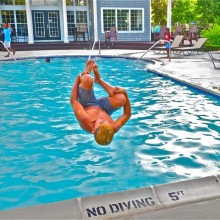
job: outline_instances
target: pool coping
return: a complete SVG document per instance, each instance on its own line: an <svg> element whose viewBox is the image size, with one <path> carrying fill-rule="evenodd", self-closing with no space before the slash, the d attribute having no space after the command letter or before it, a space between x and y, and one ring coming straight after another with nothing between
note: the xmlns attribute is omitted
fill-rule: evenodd
<svg viewBox="0 0 220 220"><path fill-rule="evenodd" d="M146 69L148 70L166 78L170 79L183 85L189 86L191 88L198 90L200 92L204 93L208 95L210 95L218 99L220 99L220 90L219 92L213 89L203 87L203 86L195 84L195 83L190 82L190 80L185 79L181 78L181 79L177 77L173 76L169 73L162 70L157 70L158 66L163 66L164 64L157 61L154 63L158 65L151 65Z"/></svg>
<svg viewBox="0 0 220 220"><path fill-rule="evenodd" d="M190 80L173 76L172 74L167 71L162 70L158 69L163 66L164 66L164 62L160 60L155 59L151 59L143 58L139 60L141 60L149 62L153 62L153 65L148 65L146 69L158 75L174 81L179 83L184 86L184 85L197 90L208 95L210 95L218 99L220 99L220 91L214 90L215 89L206 88L202 86L195 83L192 83ZM138 60L136 59L138 58L131 57L130 58ZM124 58L127 58L125 55ZM119 56L122 57L123 59L123 56Z"/></svg>
<svg viewBox="0 0 220 220"><path fill-rule="evenodd" d="M174 217L176 213L174 208L183 208L188 204L192 208L194 204L199 204L216 201L220 204L220 174L216 174L200 178L164 184L146 187L138 189L100 195L74 199L42 205L23 208L5 211L0 211L0 219L122 219L134 219L139 215L147 217L152 213L168 210L174 210ZM211 219L213 214L209 213Z"/></svg>
<svg viewBox="0 0 220 220"><path fill-rule="evenodd" d="M183 207L187 205L200 203L205 201L208 202L220 199L220 174L216 174L214 175L183 181L166 184L147 187L139 189L101 195L75 199L65 201L30 207L9 210L7 211L0 211L0 219L78 219L103 219L116 218L135 219L135 216L139 214L146 214L177 207ZM163 62L153 59L145 59L141 59L145 61L153 62L153 65L148 65L147 69L157 74L198 89L206 93L213 95L218 98L220 98L220 91L219 93L211 89L208 89L184 79L180 79L158 68L164 65ZM31 56L24 58L20 58L17 60L24 59L32 59L45 58L49 56ZM137 58L120 55L120 56L107 56L109 57L119 57L124 58L135 59ZM77 56L82 56L80 55L64 55L64 57ZM60 57L60 55L50 56L51 57ZM105 55L99 55L102 57L108 57Z"/></svg>

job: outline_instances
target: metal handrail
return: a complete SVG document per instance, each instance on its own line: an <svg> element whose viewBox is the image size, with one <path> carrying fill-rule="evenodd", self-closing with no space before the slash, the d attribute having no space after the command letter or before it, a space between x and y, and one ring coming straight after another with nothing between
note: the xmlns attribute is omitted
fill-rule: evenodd
<svg viewBox="0 0 220 220"><path fill-rule="evenodd" d="M169 42L171 41L165 40L161 40L157 41L154 45L153 43L153 46L152 46L140 57L133 63L135 63L143 57L152 49L159 43ZM169 62L170 60L171 48L169 48Z"/></svg>
<svg viewBox="0 0 220 220"><path fill-rule="evenodd" d="M1 40L0 43L3 43L1 44L5 47L9 54L10 54L10 52L6 46ZM16 61L16 57L15 59L14 55L12 55L15 61Z"/></svg>
<svg viewBox="0 0 220 220"><path fill-rule="evenodd" d="M99 42L99 55L101 55L101 50L100 39Z"/></svg>

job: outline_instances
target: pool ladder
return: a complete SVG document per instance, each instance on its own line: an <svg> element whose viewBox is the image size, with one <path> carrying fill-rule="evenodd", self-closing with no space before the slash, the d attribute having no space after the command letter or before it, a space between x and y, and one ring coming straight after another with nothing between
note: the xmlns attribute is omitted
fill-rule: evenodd
<svg viewBox="0 0 220 220"><path fill-rule="evenodd" d="M164 40L161 40L157 41L157 42L152 45L154 46L152 46L140 57L133 63L135 63L147 54L150 50L154 48L157 44L166 42L170 42L171 41ZM170 60L171 48L169 48L169 62Z"/></svg>
<svg viewBox="0 0 220 220"><path fill-rule="evenodd" d="M5 47L9 54L10 54L10 52L6 46L1 40L0 43L3 43L1 44ZM16 59L13 54L13 58L16 62Z"/></svg>

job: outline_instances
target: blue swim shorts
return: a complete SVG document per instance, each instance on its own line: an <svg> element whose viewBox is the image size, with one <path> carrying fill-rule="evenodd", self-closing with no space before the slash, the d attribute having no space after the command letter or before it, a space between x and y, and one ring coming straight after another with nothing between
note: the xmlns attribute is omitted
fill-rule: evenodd
<svg viewBox="0 0 220 220"><path fill-rule="evenodd" d="M116 108L111 105L108 99L108 97L101 97L97 99L96 99L93 88L92 90L87 90L79 86L79 101L84 108L86 107L93 106L98 106L103 109L106 113L110 115L114 112L118 110L120 108Z"/></svg>
<svg viewBox="0 0 220 220"><path fill-rule="evenodd" d="M169 42L167 42L166 47L167 49L171 48L171 43Z"/></svg>

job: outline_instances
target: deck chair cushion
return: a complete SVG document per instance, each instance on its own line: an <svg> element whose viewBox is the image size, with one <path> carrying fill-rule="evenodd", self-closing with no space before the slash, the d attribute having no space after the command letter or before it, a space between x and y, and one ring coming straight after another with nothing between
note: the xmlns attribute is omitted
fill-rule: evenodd
<svg viewBox="0 0 220 220"><path fill-rule="evenodd" d="M171 49L174 48L179 47L181 43L184 36L180 35L177 35L174 39L171 45ZM166 46L160 46L162 47L156 47L152 49L154 50L165 50L166 48Z"/></svg>

